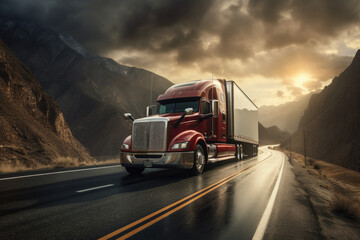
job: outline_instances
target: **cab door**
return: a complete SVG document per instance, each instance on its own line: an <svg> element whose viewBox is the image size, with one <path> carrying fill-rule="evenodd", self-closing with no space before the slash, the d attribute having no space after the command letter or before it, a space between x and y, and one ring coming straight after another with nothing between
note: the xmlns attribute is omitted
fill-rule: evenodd
<svg viewBox="0 0 360 240"><path fill-rule="evenodd" d="M205 99L203 99L201 100L200 117L200 131L203 135L206 140L210 139L211 136L212 138L212 127L211 125L212 117L208 117L208 116L211 112L211 105L209 101Z"/></svg>

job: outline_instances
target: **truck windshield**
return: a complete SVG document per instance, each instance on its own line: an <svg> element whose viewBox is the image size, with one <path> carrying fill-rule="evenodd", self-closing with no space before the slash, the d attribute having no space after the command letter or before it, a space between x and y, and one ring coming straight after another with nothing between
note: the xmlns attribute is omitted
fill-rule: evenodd
<svg viewBox="0 0 360 240"><path fill-rule="evenodd" d="M200 98L185 98L181 99L174 99L162 101L158 103L158 114L184 112L186 108L193 108L193 112L198 112L199 108Z"/></svg>

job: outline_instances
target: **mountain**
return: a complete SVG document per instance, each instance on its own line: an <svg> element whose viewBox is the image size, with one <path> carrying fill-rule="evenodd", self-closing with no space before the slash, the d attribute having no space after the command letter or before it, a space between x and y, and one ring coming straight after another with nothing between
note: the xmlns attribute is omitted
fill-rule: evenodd
<svg viewBox="0 0 360 240"><path fill-rule="evenodd" d="M348 68L337 77L333 79L332 83L321 92L313 95L310 99L308 107L300 121L299 128L296 133L292 136L293 140L294 150L303 152L303 143L304 139L303 132L305 128L306 149L307 155L319 159L346 167L355 170L360 171L360 50L358 50L352 62Z"/></svg>
<svg viewBox="0 0 360 240"><path fill-rule="evenodd" d="M312 94L308 94L295 101L289 102L276 106L261 106L259 109L259 122L261 122L264 127L270 127L275 125L279 127L283 131L289 132L290 133L294 133L298 128L299 123L302 116L303 116L304 112L308 105L309 100Z"/></svg>
<svg viewBox="0 0 360 240"><path fill-rule="evenodd" d="M74 135L90 152L94 156L107 156L119 153L121 144L124 139L131 131L131 124L122 117L124 113L131 112L135 118L145 116L145 107L150 104L150 97L152 103L156 100L156 96L163 92L172 85L170 81L158 75L143 69L121 65L110 59L97 56L87 50L70 36L59 34L47 28L32 23L3 20L0 23L0 35L16 56L24 62L36 76L42 86L60 107Z"/></svg>
<svg viewBox="0 0 360 240"><path fill-rule="evenodd" d="M36 79L33 75L10 50L0 39L0 145L0 163L5 164L14 165L21 164L31 168L32 167L42 165L48 165L61 158L69 158L74 161L83 162L87 162L91 161L90 155L86 150L73 136L57 104L45 93Z"/></svg>
<svg viewBox="0 0 360 240"><path fill-rule="evenodd" d="M286 132L281 131L277 126L273 126L268 128L265 128L260 122L259 124L259 143L260 145L264 145L279 144L290 137L290 134Z"/></svg>

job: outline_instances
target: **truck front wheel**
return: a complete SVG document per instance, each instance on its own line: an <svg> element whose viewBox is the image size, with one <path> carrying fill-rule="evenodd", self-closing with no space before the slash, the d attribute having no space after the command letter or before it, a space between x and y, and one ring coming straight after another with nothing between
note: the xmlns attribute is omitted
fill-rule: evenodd
<svg viewBox="0 0 360 240"><path fill-rule="evenodd" d="M203 172L205 164L205 156L203 148L202 149L201 145L197 144L194 151L194 164L192 170L195 175L199 175Z"/></svg>
<svg viewBox="0 0 360 240"><path fill-rule="evenodd" d="M137 167L125 167L126 171L131 174L139 174L143 172L145 168L143 167L135 168Z"/></svg>

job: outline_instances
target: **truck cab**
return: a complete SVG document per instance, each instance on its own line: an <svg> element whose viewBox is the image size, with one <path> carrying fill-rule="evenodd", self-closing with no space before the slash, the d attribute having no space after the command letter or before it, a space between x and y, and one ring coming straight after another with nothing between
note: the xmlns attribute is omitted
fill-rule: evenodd
<svg viewBox="0 0 360 240"><path fill-rule="evenodd" d="M205 165L209 163L234 158L241 160L244 155L245 144L249 141L240 141L234 138L234 134L228 131L228 128L234 127L229 118L234 115L234 111L229 111L229 106L231 102L227 87L227 81L222 79L214 80L200 80L173 85L163 94L157 97L156 115L150 115L149 107L147 113L147 117L134 120L128 112L125 117L133 121L132 134L126 138L121 148L120 159L121 163L129 173L141 173L144 169L149 167L164 168L170 168L174 167L178 168L191 169L193 173L197 175L202 173ZM252 140L252 155L256 155L258 139L257 136ZM257 135L257 109L256 107L256 133Z"/></svg>

